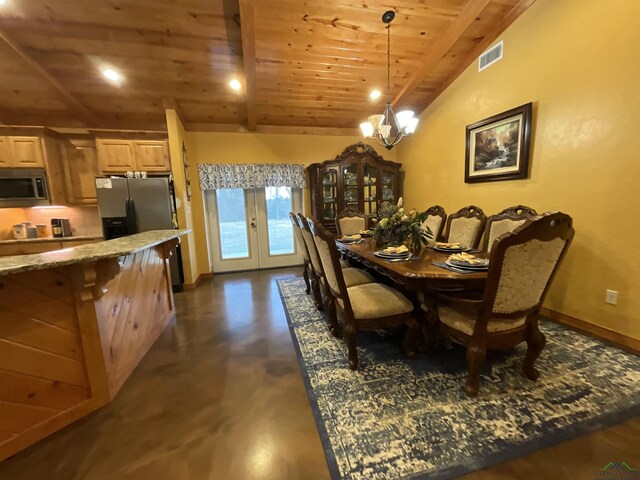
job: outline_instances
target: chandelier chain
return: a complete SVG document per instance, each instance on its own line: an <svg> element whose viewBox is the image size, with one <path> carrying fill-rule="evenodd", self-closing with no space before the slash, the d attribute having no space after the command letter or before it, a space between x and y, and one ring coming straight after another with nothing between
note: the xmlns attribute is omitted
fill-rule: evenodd
<svg viewBox="0 0 640 480"><path fill-rule="evenodd" d="M387 55L387 103L390 103L390 32L391 24L390 22L387 26L388 34Z"/></svg>

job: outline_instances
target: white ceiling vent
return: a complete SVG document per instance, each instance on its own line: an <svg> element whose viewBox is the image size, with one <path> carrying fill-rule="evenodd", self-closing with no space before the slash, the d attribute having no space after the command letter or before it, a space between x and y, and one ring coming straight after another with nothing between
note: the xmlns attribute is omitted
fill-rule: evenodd
<svg viewBox="0 0 640 480"><path fill-rule="evenodd" d="M487 68L498 61L503 58L503 41L502 41L492 47L488 50L481 54L478 61L478 70L479 72Z"/></svg>

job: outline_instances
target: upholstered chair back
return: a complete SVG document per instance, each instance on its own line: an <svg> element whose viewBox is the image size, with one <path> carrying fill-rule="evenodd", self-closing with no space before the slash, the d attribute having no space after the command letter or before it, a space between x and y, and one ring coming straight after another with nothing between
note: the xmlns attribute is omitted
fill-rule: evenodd
<svg viewBox="0 0 640 480"><path fill-rule="evenodd" d="M301 230L302 236L308 252L313 270L318 277L322 277L323 273L321 264L312 234L306 219L302 214L298 213L296 216Z"/></svg>
<svg viewBox="0 0 640 480"><path fill-rule="evenodd" d="M423 227L428 227L431 231L433 236L431 240L428 241L431 243L435 243L441 236L443 228L445 224L446 214L443 208L439 205L435 205L426 210L427 216L426 220L422 223Z"/></svg>
<svg viewBox="0 0 640 480"><path fill-rule="evenodd" d="M305 262L310 262L310 258L306 244L302 235L302 231L299 225L296 217L294 213L290 211L289 216L292 224L292 228L296 242Z"/></svg>
<svg viewBox="0 0 640 480"><path fill-rule="evenodd" d="M336 219L336 227L338 236L356 234L361 230L365 230L367 226L367 218L364 214L353 208L347 208L338 215Z"/></svg>
<svg viewBox="0 0 640 480"><path fill-rule="evenodd" d="M558 212L551 212L527 221L512 233L500 237L493 247L485 292L485 305L490 308L492 316L512 318L532 313L540 308L550 284L572 240L574 233L571 216Z"/></svg>
<svg viewBox="0 0 640 480"><path fill-rule="evenodd" d="M485 231L484 233L485 237L483 249L489 251L498 237L506 233L510 233L525 222L526 220L537 216L537 212L529 207L518 205L513 207L510 207L495 215L489 216L486 221Z"/></svg>
<svg viewBox="0 0 640 480"><path fill-rule="evenodd" d="M333 296L344 301L346 305L348 301L347 291L342 270L340 266L339 256L333 235L325 228L320 224L316 222L309 222L309 224L322 265L324 272L326 282Z"/></svg>
<svg viewBox="0 0 640 480"><path fill-rule="evenodd" d="M458 242L463 245L472 248L477 248L482 234L486 217L481 209L475 205L470 205L449 216L447 224L447 242Z"/></svg>

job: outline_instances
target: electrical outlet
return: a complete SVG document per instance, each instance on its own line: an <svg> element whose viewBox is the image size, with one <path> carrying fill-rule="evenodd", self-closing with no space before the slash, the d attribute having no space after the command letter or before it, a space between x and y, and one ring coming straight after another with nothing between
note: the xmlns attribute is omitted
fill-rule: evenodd
<svg viewBox="0 0 640 480"><path fill-rule="evenodd" d="M605 303L613 305L617 305L618 299L618 291L607 289L605 295Z"/></svg>

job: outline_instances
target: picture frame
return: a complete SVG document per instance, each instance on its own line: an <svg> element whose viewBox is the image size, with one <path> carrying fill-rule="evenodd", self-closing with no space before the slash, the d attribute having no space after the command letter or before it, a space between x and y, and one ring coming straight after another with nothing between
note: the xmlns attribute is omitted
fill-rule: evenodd
<svg viewBox="0 0 640 480"><path fill-rule="evenodd" d="M466 127L465 183L474 183L528 178L529 170L529 155L531 138L532 106L531 102L477 122Z"/></svg>

